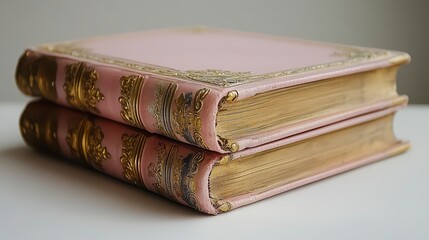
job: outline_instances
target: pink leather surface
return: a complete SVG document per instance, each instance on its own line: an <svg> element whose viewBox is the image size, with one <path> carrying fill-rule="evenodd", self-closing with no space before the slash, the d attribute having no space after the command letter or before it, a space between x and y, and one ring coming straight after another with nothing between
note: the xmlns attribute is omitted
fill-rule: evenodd
<svg viewBox="0 0 429 240"><path fill-rule="evenodd" d="M204 158L198 165L198 170L195 176L195 198L200 211L210 214L215 214L217 213L210 200L208 185L208 180L212 167L223 155L194 147L183 143L173 141L167 138L152 134L105 119L94 117L89 114L83 113L66 108L58 107L44 103L36 102L31 110L35 110L34 106L37 106L42 115L46 109L51 109L58 112L58 125L57 134L61 152L67 158L74 161L80 161L72 156L69 145L66 140L70 122L79 121L86 116L92 119L95 126L100 128L103 134L103 138L101 145L106 148L111 156L102 162L102 172L126 182L123 173L123 167L120 160L122 153L122 136L125 134L130 135L145 135L146 139L143 150L139 156L141 160L141 170L143 187L151 191L172 199L166 193L160 192L155 186L158 180L150 173L151 165L156 165L159 160L157 151L160 145L171 146L177 146L178 149L177 156L185 156L197 152L203 152ZM192 207L179 195L174 195L173 200L185 205Z"/></svg>
<svg viewBox="0 0 429 240"><path fill-rule="evenodd" d="M96 69L99 74L99 79L95 86L100 89L104 96L104 100L100 101L96 107L101 111L98 115L118 122L125 123L120 114L121 110L121 106L118 100L121 95L119 83L122 76L135 75L136 73L129 70L117 69L94 62L88 66ZM215 127L216 115L213 111L217 109L220 93L215 89L211 89L204 101L200 114L202 126L201 133L208 148L218 152L222 152L216 140L216 132ZM147 77L143 84L142 91L140 98L140 109L141 117L145 130L152 133L163 134L154 127L156 121L150 111L150 106L155 104L156 100L155 89L157 84L161 82L170 82L152 75L142 75ZM80 59L67 58L58 56L57 61L58 66L57 73L57 82L56 86L58 95L56 102L64 106L71 107L67 102L65 93L63 87L65 80L65 65L75 63ZM194 94L200 89L198 85L186 82L180 84L174 96L177 99L182 93L191 92ZM176 134L177 139L181 141L186 142L184 138Z"/></svg>
<svg viewBox="0 0 429 240"><path fill-rule="evenodd" d="M165 29L128 33L84 39L71 42L67 45L79 48L89 49L91 52L147 64L175 69L184 71L191 70L219 69L237 72L251 72L257 74L280 71L342 60L347 57L343 53L347 50L345 46L296 39L284 37L222 29L202 28L179 28L177 29ZM391 57L404 54L391 52ZM358 68L351 71L358 71Z"/></svg>

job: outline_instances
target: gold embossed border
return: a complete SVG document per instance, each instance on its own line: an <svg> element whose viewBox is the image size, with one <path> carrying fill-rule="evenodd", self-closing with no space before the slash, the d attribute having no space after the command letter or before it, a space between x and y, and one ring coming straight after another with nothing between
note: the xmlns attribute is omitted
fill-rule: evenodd
<svg viewBox="0 0 429 240"><path fill-rule="evenodd" d="M93 53L86 49L74 47L66 44L59 44L57 45L45 45L40 48L52 52L64 54L88 60L95 61L102 63L115 65L131 69L164 76L197 81L206 83L217 86L226 87L234 86L266 79L278 78L329 68L358 63L365 61L384 58L388 56L390 52L378 50L362 49L354 47L349 47L345 46L340 48L342 52L334 52L333 55L342 55L345 59L336 61L297 68L261 74L253 74L250 72L235 72L211 69L205 70L194 70L182 71L174 69L151 65L130 61L101 54Z"/></svg>

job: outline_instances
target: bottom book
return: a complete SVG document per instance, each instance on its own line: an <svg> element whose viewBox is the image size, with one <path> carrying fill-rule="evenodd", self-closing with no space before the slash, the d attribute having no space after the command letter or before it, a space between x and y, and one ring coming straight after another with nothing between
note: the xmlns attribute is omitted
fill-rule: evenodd
<svg viewBox="0 0 429 240"><path fill-rule="evenodd" d="M393 115L403 104L336 123L258 147L230 154L222 154L201 149L121 124L42 101L29 103L20 118L20 127L23 138L30 145L38 149L50 152L71 160L85 164L99 171L144 188L205 213L216 214L227 211L360 166L404 152L410 145L406 142L397 140L393 133Z"/></svg>

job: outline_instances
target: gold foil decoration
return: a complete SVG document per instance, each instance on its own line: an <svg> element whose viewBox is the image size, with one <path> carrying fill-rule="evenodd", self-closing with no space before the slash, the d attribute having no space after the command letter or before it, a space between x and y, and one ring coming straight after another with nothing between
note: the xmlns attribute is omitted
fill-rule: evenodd
<svg viewBox="0 0 429 240"><path fill-rule="evenodd" d="M160 142L156 150L157 152L157 162L149 164L148 170L149 176L155 179L153 186L158 193L171 199L178 201L182 200L192 207L197 209L201 209L195 197L195 193L198 188L198 182L196 179L196 175L198 174L199 166L204 159L204 152L198 152L190 153L187 155L182 157L179 153L179 149L178 145L172 144L167 144Z"/></svg>
<svg viewBox="0 0 429 240"><path fill-rule="evenodd" d="M172 115L171 110L172 104L174 99L174 95L177 89L177 85L173 83L168 84L158 84L155 90L156 102L151 106L150 111L152 115L155 119L155 127L158 131L164 135L173 139L177 139L172 127L171 116Z"/></svg>
<svg viewBox="0 0 429 240"><path fill-rule="evenodd" d="M68 129L66 139L66 141L70 149L73 158L78 159L84 159L88 164L88 165L100 170L102 170L102 162L111 157L111 155L108 151L106 147L102 146L102 140L104 139L104 135L100 127L94 125L92 121L85 117L85 118L77 120L71 120L68 125Z"/></svg>
<svg viewBox="0 0 429 240"><path fill-rule="evenodd" d="M222 105L226 102L232 102L237 100L239 95L238 91L234 90L227 92L227 95L223 96L219 102L218 105L218 111L222 109Z"/></svg>
<svg viewBox="0 0 429 240"><path fill-rule="evenodd" d="M187 142L200 147L208 149L204 142L201 133L202 124L200 116L200 112L202 108L204 99L208 94L210 90L205 88L197 91L193 100L192 93L182 93L176 101L176 109L173 114L174 124L174 129L175 133L183 137Z"/></svg>
<svg viewBox="0 0 429 240"><path fill-rule="evenodd" d="M123 170L123 176L126 181L135 185L144 186L142 177L141 172L141 158L142 153L146 140L146 134L136 134L132 135L124 134L121 139L122 143L122 150L120 160Z"/></svg>
<svg viewBox="0 0 429 240"><path fill-rule="evenodd" d="M65 82L63 86L65 92L67 96L66 98L68 103L72 106L81 110L90 112L95 113L100 113L99 109L96 107L97 103L104 99L104 96L101 92L95 85L98 79L98 74L95 69L89 68L86 64L81 62L78 62L74 64L70 64L66 66L66 77Z"/></svg>
<svg viewBox="0 0 429 240"><path fill-rule="evenodd" d="M210 89L204 88L199 90L198 90L196 94L195 93L194 109L195 113L199 113L201 110L203 106L203 101L210 91Z"/></svg>
<svg viewBox="0 0 429 240"><path fill-rule="evenodd" d="M182 137L190 144L204 148L207 148L201 135L202 124L200 116L200 112L203 106L203 101L210 91L209 89L205 88L198 90L193 97L193 92L186 92L179 95L175 101L174 101L177 88L176 84L171 83L167 84L159 84L156 88L156 102L151 106L150 110L155 119L155 127L164 135L177 140L177 135Z"/></svg>
<svg viewBox="0 0 429 240"><path fill-rule="evenodd" d="M179 149L177 145L168 145L168 146L161 142L158 146L156 150L157 154L157 160L156 164L150 163L149 167L149 176L156 179L156 183L152 184L158 193L171 199L178 201L174 193L178 192L177 184L171 180L175 179L170 177L176 173L180 170L176 167L182 162L183 157L178 154L178 149ZM176 178L177 180L177 173Z"/></svg>
<svg viewBox="0 0 429 240"><path fill-rule="evenodd" d="M118 100L121 105L122 109L120 113L123 120L127 123L134 126L144 129L144 128L140 113L140 98L143 84L147 77L143 77L140 75L131 75L129 76L125 76L121 77L120 81L121 91L121 95Z"/></svg>
<svg viewBox="0 0 429 240"><path fill-rule="evenodd" d="M255 74L249 71L239 72L235 72L231 71L210 69L206 70L190 70L184 71L163 67L143 64L92 52L86 49L74 47L68 44L60 44L56 45L47 45L40 47L48 51L65 54L92 61L96 61L101 63L110 64L130 69L158 75L162 76L180 78L178 79L192 80L222 87L230 87L263 80L290 76L320 70L358 63L366 61L383 59L389 57L389 52L385 51L369 49L363 49L355 47L341 47L342 53L333 52L333 55L341 54L346 59L337 60L329 62L290 69L260 74Z"/></svg>
<svg viewBox="0 0 429 240"><path fill-rule="evenodd" d="M207 83L218 86L222 86L226 87L250 81L249 77L253 76L251 72L237 72L227 71L221 70L210 69L206 70L201 70L197 71L193 70L189 70L184 72L180 72L179 77L189 79L196 81Z"/></svg>
<svg viewBox="0 0 429 240"><path fill-rule="evenodd" d="M57 64L55 58L51 57L43 56L38 56L30 51L26 51L19 61L16 72L16 81L17 85L22 92L28 95L33 96L41 96L50 100L55 101L57 98L56 86L56 82Z"/></svg>
<svg viewBox="0 0 429 240"><path fill-rule="evenodd" d="M214 208L218 210L216 211L223 212L227 212L233 209L233 205L229 202L224 200L220 201L219 199L210 197L211 202Z"/></svg>
<svg viewBox="0 0 429 240"><path fill-rule="evenodd" d="M222 150L229 152L234 152L238 151L240 147L239 144L232 140L224 138L218 135L218 143Z"/></svg>
<svg viewBox="0 0 429 240"><path fill-rule="evenodd" d="M56 111L51 111L47 115L45 111L37 112L26 111L25 110L23 114L20 119L20 130L23 137L26 142L30 145L35 146L39 149L58 154L60 153L60 148L57 135L58 124L57 113Z"/></svg>

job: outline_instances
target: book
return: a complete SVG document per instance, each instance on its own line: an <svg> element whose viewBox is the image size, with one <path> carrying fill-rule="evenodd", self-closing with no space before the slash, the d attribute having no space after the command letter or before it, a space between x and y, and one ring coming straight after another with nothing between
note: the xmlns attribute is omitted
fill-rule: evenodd
<svg viewBox="0 0 429 240"><path fill-rule="evenodd" d="M176 140L221 153L234 152L261 145L303 132L373 111L385 109L405 99L396 92L396 73L400 65L410 62L409 54L400 52L324 43L268 35L207 28L181 28L156 30L107 36L43 45L27 49L18 62L16 74L17 85L24 94L43 97L62 105L72 107L169 137Z"/></svg>
<svg viewBox="0 0 429 240"><path fill-rule="evenodd" d="M82 163L101 172L129 183L149 190L182 204L208 214L216 214L228 211L336 174L398 154L406 150L409 146L407 142L401 141L394 136L392 126L394 112L405 104L399 105L362 115L257 147L233 153L219 153L196 147L96 116L42 101L29 103L20 118L20 130L25 141L37 149L50 152L78 163Z"/></svg>

